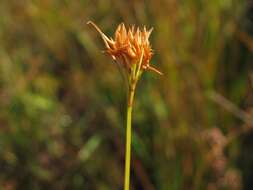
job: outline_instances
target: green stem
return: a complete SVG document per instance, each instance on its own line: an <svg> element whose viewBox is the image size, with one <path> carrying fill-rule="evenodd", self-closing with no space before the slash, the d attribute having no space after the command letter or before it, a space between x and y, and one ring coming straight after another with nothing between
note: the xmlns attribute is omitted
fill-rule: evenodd
<svg viewBox="0 0 253 190"><path fill-rule="evenodd" d="M129 93L127 109L127 118L126 135L126 140L125 165L125 177L124 186L124 190L129 190L130 184L130 172L131 154L131 130L132 112L133 102L134 98L135 88L136 85L135 84L131 84L129 89Z"/></svg>

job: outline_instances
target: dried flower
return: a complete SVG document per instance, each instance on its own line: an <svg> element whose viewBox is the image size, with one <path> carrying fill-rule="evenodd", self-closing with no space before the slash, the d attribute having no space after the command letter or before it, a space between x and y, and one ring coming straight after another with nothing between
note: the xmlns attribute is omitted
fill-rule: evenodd
<svg viewBox="0 0 253 190"><path fill-rule="evenodd" d="M149 42L149 37L153 29L147 30L145 26L142 31L138 27L136 28L133 26L127 30L123 23L118 26L115 33L114 39L108 37L92 22L90 21L86 24L91 24L100 34L105 44L106 48L105 52L107 52L114 60L125 68L126 68L129 73L131 73L134 65L141 61L140 65L140 69L143 70L149 69L159 74L163 74L155 68L150 65L150 61L152 56L153 56L153 52L151 46Z"/></svg>
<svg viewBox="0 0 253 190"><path fill-rule="evenodd" d="M130 190L130 176L131 154L131 139L132 129L131 129L133 101L137 82L141 75L143 71L148 69L158 73L159 74L163 74L149 64L153 53L151 46L149 42L149 37L153 29L147 31L145 27L141 31L138 27L137 29L133 26L127 30L123 23L119 25L115 33L114 39L108 37L92 22L90 21L86 24L91 24L100 34L105 44L106 48L105 52L107 52L115 61L126 69L128 76L128 97L126 127L126 140L125 169L124 190Z"/></svg>

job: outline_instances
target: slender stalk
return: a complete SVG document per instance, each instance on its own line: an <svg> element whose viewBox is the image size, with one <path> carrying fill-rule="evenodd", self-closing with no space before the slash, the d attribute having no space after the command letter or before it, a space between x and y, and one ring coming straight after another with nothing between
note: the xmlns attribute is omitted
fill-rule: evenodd
<svg viewBox="0 0 253 190"><path fill-rule="evenodd" d="M107 52L118 64L123 66L126 70L127 75L129 84L128 100L127 111L126 134L125 172L124 190L129 190L130 184L131 145L131 131L132 113L133 103L136 85L142 74L144 70L148 69L158 73L162 75L162 73L155 68L149 65L150 60L153 54L151 46L149 42L149 37L153 29L147 31L145 26L141 31L137 26L136 30L134 26L131 28L127 29L123 23L119 25L115 33L115 39L106 36L94 22L90 21L86 23L93 26L101 36L105 44L106 48L105 52Z"/></svg>
<svg viewBox="0 0 253 190"><path fill-rule="evenodd" d="M131 127L132 115L132 110L134 97L135 91L135 83L131 83L133 84L130 84L129 91L128 101L127 110L127 115L126 132L126 140L125 165L125 175L124 186L124 190L129 190L130 184L130 175L131 151L131 136L132 131Z"/></svg>

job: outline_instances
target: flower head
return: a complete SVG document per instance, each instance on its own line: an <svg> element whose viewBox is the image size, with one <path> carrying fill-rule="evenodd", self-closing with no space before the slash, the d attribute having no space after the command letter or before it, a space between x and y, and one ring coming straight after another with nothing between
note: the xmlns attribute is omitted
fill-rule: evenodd
<svg viewBox="0 0 253 190"><path fill-rule="evenodd" d="M106 36L93 22L90 21L86 24L91 24L100 34L105 44L106 48L105 52L107 52L115 61L124 66L127 70L127 71L131 73L138 63L138 67L140 71L148 69L158 73L159 74L163 74L155 68L150 65L150 61L153 55L153 51L150 44L149 39L152 29L148 30L144 27L142 31L138 27L136 28L133 26L127 29L123 23L118 26L115 32L114 39Z"/></svg>

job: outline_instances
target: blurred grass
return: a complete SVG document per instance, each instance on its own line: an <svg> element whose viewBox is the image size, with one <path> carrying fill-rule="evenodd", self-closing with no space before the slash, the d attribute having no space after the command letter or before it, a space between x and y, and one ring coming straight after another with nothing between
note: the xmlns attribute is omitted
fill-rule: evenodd
<svg viewBox="0 0 253 190"><path fill-rule="evenodd" d="M132 189L158 190L239 189L250 189L249 174L246 169L248 165L238 164L240 156L246 157L244 163L253 163L253 159L247 157L241 148L245 134L250 135L250 124L224 108L226 102L218 104L209 97L214 92L221 94L239 109L252 116L251 108L253 103L252 86L252 20L247 14L252 7L248 1L224 0L202 1L198 0L178 1L179 0L135 1L97 0L67 1L48 0L40 1L10 1L0 2L0 90L0 185L2 189L106 189L121 189L123 182L123 170L125 106L126 102L124 81L111 59L101 53L103 46L99 35L84 24L89 20L96 22L106 34L112 35L118 23L123 21L128 25L133 24L154 27L151 40L155 53L152 63L164 72L162 77L146 72L137 90L137 99L134 110L133 163L132 175L133 179ZM224 137L226 143L220 143Z"/></svg>

